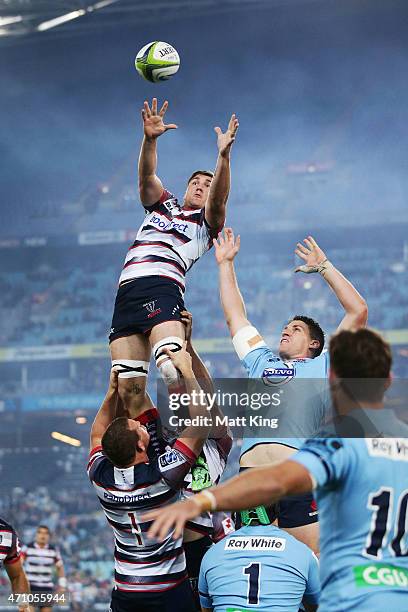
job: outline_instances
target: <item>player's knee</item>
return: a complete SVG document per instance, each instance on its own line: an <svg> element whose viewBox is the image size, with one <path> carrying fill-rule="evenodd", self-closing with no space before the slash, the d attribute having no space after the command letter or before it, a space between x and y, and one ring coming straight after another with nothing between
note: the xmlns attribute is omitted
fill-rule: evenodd
<svg viewBox="0 0 408 612"><path fill-rule="evenodd" d="M153 355L158 369L165 383L168 387L172 387L176 386L181 382L177 370L163 349L169 349L173 352L177 352L182 348L183 340L179 337L173 336L169 336L157 342L153 348Z"/></svg>

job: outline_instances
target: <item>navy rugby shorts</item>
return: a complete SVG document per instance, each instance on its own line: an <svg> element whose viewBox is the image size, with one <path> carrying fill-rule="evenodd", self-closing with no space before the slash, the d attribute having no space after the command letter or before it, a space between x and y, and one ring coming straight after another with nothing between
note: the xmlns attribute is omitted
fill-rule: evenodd
<svg viewBox="0 0 408 612"><path fill-rule="evenodd" d="M135 593L120 591L114 588L112 592L110 612L196 612L194 600L189 580L185 579L182 583L171 589L165 591L153 593L143 592Z"/></svg>
<svg viewBox="0 0 408 612"><path fill-rule="evenodd" d="M185 308L182 294L180 289L176 283L161 277L153 276L138 278L123 284L119 288L117 293L109 338L109 343L120 337L138 334L146 334L155 326L166 321L181 320L180 311Z"/></svg>

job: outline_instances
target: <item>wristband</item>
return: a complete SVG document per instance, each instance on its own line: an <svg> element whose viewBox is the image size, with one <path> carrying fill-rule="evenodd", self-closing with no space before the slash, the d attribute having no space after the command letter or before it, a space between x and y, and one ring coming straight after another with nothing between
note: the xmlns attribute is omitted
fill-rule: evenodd
<svg viewBox="0 0 408 612"><path fill-rule="evenodd" d="M191 497L192 501L194 501L199 507L201 512L211 511L215 511L217 507L217 503L214 495L208 490L204 490L199 493Z"/></svg>
<svg viewBox="0 0 408 612"><path fill-rule="evenodd" d="M58 580L58 586L65 589L67 586L67 578L65 577L60 577Z"/></svg>

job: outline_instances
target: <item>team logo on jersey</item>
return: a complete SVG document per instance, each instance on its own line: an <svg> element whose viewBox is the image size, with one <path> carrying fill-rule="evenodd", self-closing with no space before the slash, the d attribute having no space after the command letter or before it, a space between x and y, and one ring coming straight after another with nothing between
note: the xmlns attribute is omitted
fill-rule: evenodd
<svg viewBox="0 0 408 612"><path fill-rule="evenodd" d="M270 536L265 536L259 537L253 536L249 537L241 536L233 536L226 541L225 544L224 549L229 551L244 550L267 550L284 551L286 546L286 539Z"/></svg>
<svg viewBox="0 0 408 612"><path fill-rule="evenodd" d="M147 318L151 318L162 312L161 308L155 308L155 304L156 304L155 300L154 300L147 303L143 304L143 308L144 306L148 312Z"/></svg>
<svg viewBox="0 0 408 612"><path fill-rule="evenodd" d="M171 198L163 202L163 206L170 212L173 214L176 214L180 212L180 205L179 207L177 198Z"/></svg>
<svg viewBox="0 0 408 612"><path fill-rule="evenodd" d="M225 535L227 535L235 531L234 523L230 517L226 517L222 522L223 531Z"/></svg>
<svg viewBox="0 0 408 612"><path fill-rule="evenodd" d="M156 215L153 215L149 222L154 225L161 230L166 231L173 229L179 232L186 232L188 227L187 223L178 222L165 220L161 217Z"/></svg>
<svg viewBox="0 0 408 612"><path fill-rule="evenodd" d="M281 367L271 367L263 369L262 378L264 384L269 386L280 385L284 384L288 382L295 376L295 372L294 368L290 367L284 362Z"/></svg>
<svg viewBox="0 0 408 612"><path fill-rule="evenodd" d="M159 464L161 471L165 471L169 469L172 469L177 466L185 463L184 457L177 450L173 449L159 456Z"/></svg>

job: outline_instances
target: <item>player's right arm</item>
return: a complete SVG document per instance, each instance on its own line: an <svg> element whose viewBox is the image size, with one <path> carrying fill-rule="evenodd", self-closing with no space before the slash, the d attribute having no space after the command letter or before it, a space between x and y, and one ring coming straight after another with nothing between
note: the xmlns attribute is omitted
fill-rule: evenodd
<svg viewBox="0 0 408 612"><path fill-rule="evenodd" d="M175 367L182 376L184 388L182 392L190 396L190 402L188 408L190 419L198 418L198 420L205 418L210 419L210 415L204 394L195 376L192 365L192 358L186 348L187 342L184 342L182 349L174 353L169 349L163 349L167 354ZM187 426L182 432L176 443L186 446L196 457L199 455L208 436L210 429L210 422L208 425L196 426Z"/></svg>
<svg viewBox="0 0 408 612"><path fill-rule="evenodd" d="M146 100L144 106L141 112L143 123L144 136L141 147L138 166L139 184L139 190L141 202L145 206L151 206L160 200L163 190L163 184L156 174L157 166L157 138L168 130L177 128L176 124L164 124L163 119L168 106L168 101L164 102L160 110L157 109L157 99L153 98L151 108Z"/></svg>
<svg viewBox="0 0 408 612"><path fill-rule="evenodd" d="M240 292L234 268L234 259L240 249L240 237L235 238L232 229L226 228L223 235L219 234L218 241L214 239L215 255L219 270L220 297L226 321L238 356L248 373L249 377L259 377L259 365L266 355L273 355L272 351L268 348L262 337L254 326L247 320L245 304Z"/></svg>
<svg viewBox="0 0 408 612"><path fill-rule="evenodd" d="M90 451L101 445L101 440L106 430L112 421L116 418L120 401L118 393L118 372L112 369L110 375L109 386L103 402L95 418L91 428L90 439Z"/></svg>

